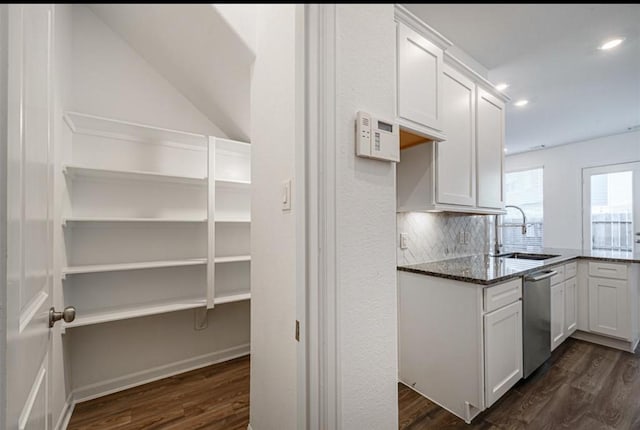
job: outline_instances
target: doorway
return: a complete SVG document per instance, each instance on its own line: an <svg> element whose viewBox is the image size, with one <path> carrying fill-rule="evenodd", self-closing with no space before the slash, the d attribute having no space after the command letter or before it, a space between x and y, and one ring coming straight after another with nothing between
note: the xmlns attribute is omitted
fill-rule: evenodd
<svg viewBox="0 0 640 430"><path fill-rule="evenodd" d="M598 253L626 253L640 251L640 162L631 162L583 169L583 249Z"/></svg>

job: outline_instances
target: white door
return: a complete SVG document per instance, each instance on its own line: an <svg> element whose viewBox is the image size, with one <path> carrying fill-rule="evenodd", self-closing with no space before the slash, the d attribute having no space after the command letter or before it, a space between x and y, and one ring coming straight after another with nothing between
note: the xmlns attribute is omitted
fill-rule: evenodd
<svg viewBox="0 0 640 430"><path fill-rule="evenodd" d="M504 205L503 191L504 173L504 138L505 122L504 103L484 90L478 88L476 100L477 105L476 132L477 174L477 206L487 208L503 209Z"/></svg>
<svg viewBox="0 0 640 430"><path fill-rule="evenodd" d="M446 64L444 68L443 87L444 92L443 103L443 119L447 137L446 141L436 143L436 196L438 203L471 206L475 206L476 200L475 120L475 83Z"/></svg>
<svg viewBox="0 0 640 430"><path fill-rule="evenodd" d="M583 169L583 248L597 252L616 252L625 253L633 251L640 252L640 162L634 162Z"/></svg>
<svg viewBox="0 0 640 430"><path fill-rule="evenodd" d="M485 360L485 393L486 407L490 406L523 377L522 326L522 301L518 300L517 302L494 311L484 316Z"/></svg>
<svg viewBox="0 0 640 430"><path fill-rule="evenodd" d="M402 118L438 131L442 131L442 84L443 50L438 47L416 32L400 22L398 26L398 44L397 48L398 62L397 66L398 92L398 115Z"/></svg>
<svg viewBox="0 0 640 430"><path fill-rule="evenodd" d="M565 328L565 283L562 282L555 285L551 286L551 298L550 296L551 308L550 314L551 320L551 344L550 346L552 351L563 342L565 335L564 326Z"/></svg>
<svg viewBox="0 0 640 430"><path fill-rule="evenodd" d="M52 5L9 5L8 10L8 108L7 225L7 368L6 391L7 410L5 426L9 430L20 429L39 430L49 428L48 397L50 334L48 315L52 300L51 292L52 280L52 168L50 124L51 82Z"/></svg>

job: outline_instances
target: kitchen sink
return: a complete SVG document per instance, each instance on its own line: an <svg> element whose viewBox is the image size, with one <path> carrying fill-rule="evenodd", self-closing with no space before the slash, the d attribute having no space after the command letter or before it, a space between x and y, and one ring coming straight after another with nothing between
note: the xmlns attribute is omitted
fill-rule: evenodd
<svg viewBox="0 0 640 430"><path fill-rule="evenodd" d="M561 255L546 254L526 253L518 252L509 253L496 255L493 257L507 258L513 259L536 260L544 260L560 256Z"/></svg>

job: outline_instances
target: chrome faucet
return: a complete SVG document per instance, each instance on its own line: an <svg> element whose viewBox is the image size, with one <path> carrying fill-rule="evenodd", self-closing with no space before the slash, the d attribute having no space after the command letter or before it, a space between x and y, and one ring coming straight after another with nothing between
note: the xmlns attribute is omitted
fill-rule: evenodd
<svg viewBox="0 0 640 430"><path fill-rule="evenodd" d="M495 238L494 245L494 255L500 254L501 250L502 244L500 244L498 227L512 227L517 226L521 227L523 236L527 233L527 223L526 216L524 212L520 207L513 205L505 205L505 208L512 208L516 209L520 211L523 219L522 224L516 224L512 223L508 224L499 224L499 216L501 215L496 214L494 220L494 234Z"/></svg>

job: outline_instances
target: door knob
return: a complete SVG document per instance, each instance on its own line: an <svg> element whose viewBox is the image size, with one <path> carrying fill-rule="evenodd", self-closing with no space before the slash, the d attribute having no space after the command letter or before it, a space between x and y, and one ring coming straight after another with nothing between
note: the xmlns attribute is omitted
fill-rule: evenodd
<svg viewBox="0 0 640 430"><path fill-rule="evenodd" d="M76 311L73 305L65 308L62 312L56 312L54 307L51 307L49 311L49 327L53 327L56 322L62 319L68 323L74 321L76 315Z"/></svg>

